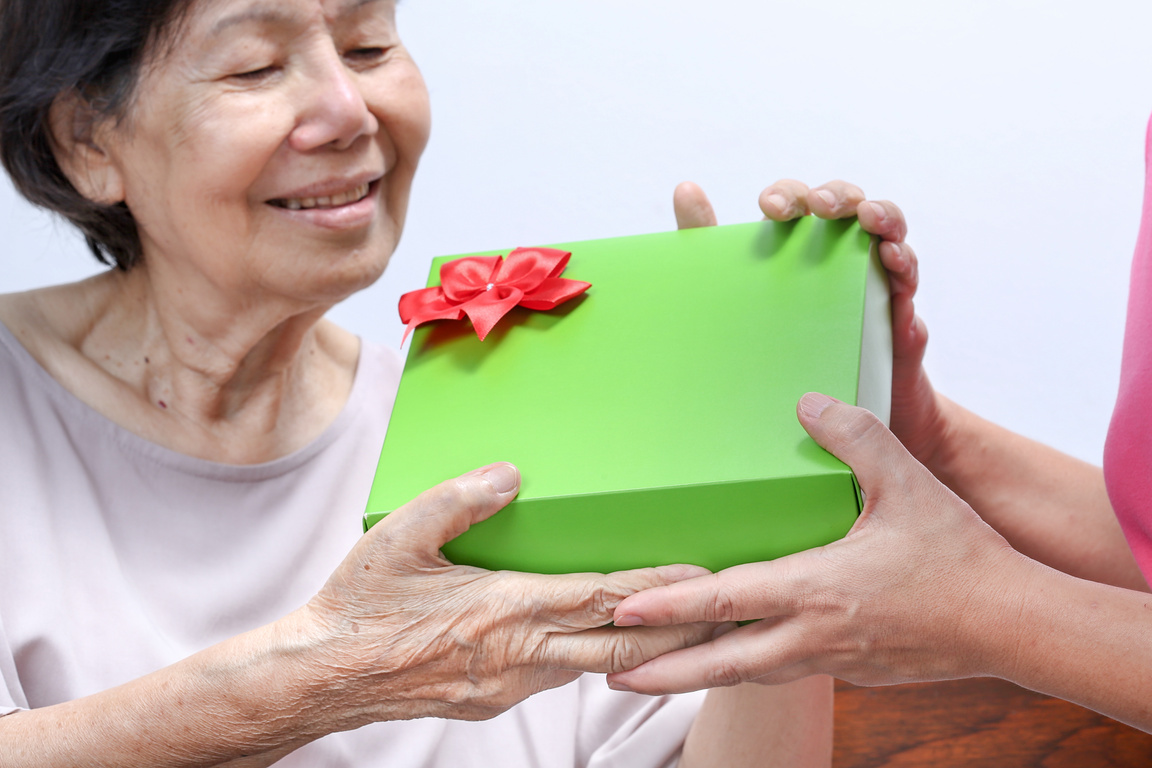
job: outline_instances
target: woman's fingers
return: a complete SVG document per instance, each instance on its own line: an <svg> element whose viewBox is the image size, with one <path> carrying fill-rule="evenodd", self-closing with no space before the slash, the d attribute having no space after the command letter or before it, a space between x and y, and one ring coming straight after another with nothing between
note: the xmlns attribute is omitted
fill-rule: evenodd
<svg viewBox="0 0 1152 768"><path fill-rule="evenodd" d="M718 573L640 592L624 599L615 610L613 620L617 627L674 625L701 621L712 622L746 621L789 614L795 609L790 575L790 559L786 557L779 560L735 566Z"/></svg>
<svg viewBox="0 0 1152 768"><path fill-rule="evenodd" d="M712 226L718 224L712 205L703 191L698 185L692 182L683 182L676 187L673 200L678 229L685 229Z"/></svg>
<svg viewBox="0 0 1152 768"><path fill-rule="evenodd" d="M802 182L790 179L784 179L777 182L763 190L759 197L759 205L766 218L777 221L788 221L808 214L808 186Z"/></svg>
<svg viewBox="0 0 1152 768"><path fill-rule="evenodd" d="M882 263L888 273L891 291L894 296L898 295L904 298L911 299L917 290L919 278L918 271L918 260L914 251L906 242L897 242L882 241L880 247L880 255Z"/></svg>
<svg viewBox="0 0 1152 768"><path fill-rule="evenodd" d="M812 189L807 194L808 209L818 217L828 219L838 219L856 216L859 205L864 202L866 198L862 189L856 185L840 180L836 180Z"/></svg>
<svg viewBox="0 0 1152 768"><path fill-rule="evenodd" d="M893 295L908 299L914 295L918 286L918 262L915 252L905 241L907 234L907 224L901 209L889 201L861 201L856 206L856 213L862 229L881 238L880 258L889 275L890 286Z"/></svg>
<svg viewBox="0 0 1152 768"><path fill-rule="evenodd" d="M876 498L888 487L902 488L906 483L909 466L919 466L896 437L871 413L865 409L847 405L820 393L808 393L802 397L797 406L797 414L801 424L815 441L851 468L866 496Z"/></svg>
<svg viewBox="0 0 1152 768"><path fill-rule="evenodd" d="M633 669L610 674L607 682L611 688L654 695L730 686L753 680L776 684L789 682L807 674L802 665L798 667L793 662L803 644L803 638L789 622L768 620L753 623L724 633L709 642L677 650L649 661Z"/></svg>
<svg viewBox="0 0 1152 768"><path fill-rule="evenodd" d="M539 650L541 663L546 666L595 673L621 672L636 667L662 655L711 640L715 629L715 624L698 622L664 627L638 627L627 629L611 627L604 627L577 633L555 633L549 634Z"/></svg>
<svg viewBox="0 0 1152 768"><path fill-rule="evenodd" d="M524 575L524 587L538 606L533 610L536 617L553 622L558 626L577 631L599 628L611 622L616 608L625 598L638 592L668 585L709 574L705 568L688 565L673 565L604 574L573 574L557 576ZM548 600L541 604L539 597L547 594Z"/></svg>
<svg viewBox="0 0 1152 768"><path fill-rule="evenodd" d="M491 516L508 504L517 495L521 479L516 467L508 463L496 463L465 474L437 485L390 514L366 535L386 538L397 545L399 551L422 557L436 557L443 544L457 537L471 526Z"/></svg>
<svg viewBox="0 0 1152 768"><path fill-rule="evenodd" d="M855 210L855 214L858 218L862 227L867 231L880 237L886 241L903 242L907 235L907 223L902 211L898 206L889 201L865 201L861 199Z"/></svg>

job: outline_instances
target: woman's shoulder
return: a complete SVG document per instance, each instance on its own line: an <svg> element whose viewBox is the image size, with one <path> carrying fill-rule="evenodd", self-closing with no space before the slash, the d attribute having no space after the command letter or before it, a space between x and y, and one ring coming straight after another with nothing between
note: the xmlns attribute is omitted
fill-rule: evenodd
<svg viewBox="0 0 1152 768"><path fill-rule="evenodd" d="M47 287L18 293L0 294L0 321L30 356L55 378L60 379L82 359L79 348L87 328L91 328L97 307L101 304L101 296L107 292L105 276L99 276L79 282Z"/></svg>

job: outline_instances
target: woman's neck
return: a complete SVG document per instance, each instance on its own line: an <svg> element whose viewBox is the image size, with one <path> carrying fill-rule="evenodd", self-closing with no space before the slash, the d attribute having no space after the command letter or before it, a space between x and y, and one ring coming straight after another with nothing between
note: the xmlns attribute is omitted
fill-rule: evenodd
<svg viewBox="0 0 1152 768"><path fill-rule="evenodd" d="M132 432L178 452L224 463L249 464L270 461L304 447L335 419L349 396L359 352L358 339L320 318L327 307L299 308L252 296L230 301L225 297L158 284L141 266L127 273L110 272L82 282L0 299L0 317L49 373L83 402Z"/></svg>

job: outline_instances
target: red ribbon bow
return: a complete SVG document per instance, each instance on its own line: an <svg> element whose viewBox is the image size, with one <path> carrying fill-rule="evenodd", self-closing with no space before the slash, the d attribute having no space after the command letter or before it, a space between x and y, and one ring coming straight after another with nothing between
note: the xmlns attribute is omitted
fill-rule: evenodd
<svg viewBox="0 0 1152 768"><path fill-rule="evenodd" d="M441 286L408 292L401 297L399 307L400 319L407 325L402 344L414 328L426 322L442 319L460 320L467 314L481 342L504 315L517 305L534 310L550 310L588 290L590 283L558 277L566 267L571 253L549 248L517 248L509 254L506 260L500 256L465 257L442 264L440 272Z"/></svg>

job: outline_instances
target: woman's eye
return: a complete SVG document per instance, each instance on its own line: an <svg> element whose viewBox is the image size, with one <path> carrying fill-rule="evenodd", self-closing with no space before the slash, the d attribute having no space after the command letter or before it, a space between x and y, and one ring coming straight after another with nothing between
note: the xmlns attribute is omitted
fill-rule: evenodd
<svg viewBox="0 0 1152 768"><path fill-rule="evenodd" d="M271 75L276 71L277 67L272 65L231 75L234 79L245 80L261 80Z"/></svg>
<svg viewBox="0 0 1152 768"><path fill-rule="evenodd" d="M389 49L382 47L363 47L349 50L345 55L348 59L363 63L370 63L382 59Z"/></svg>

